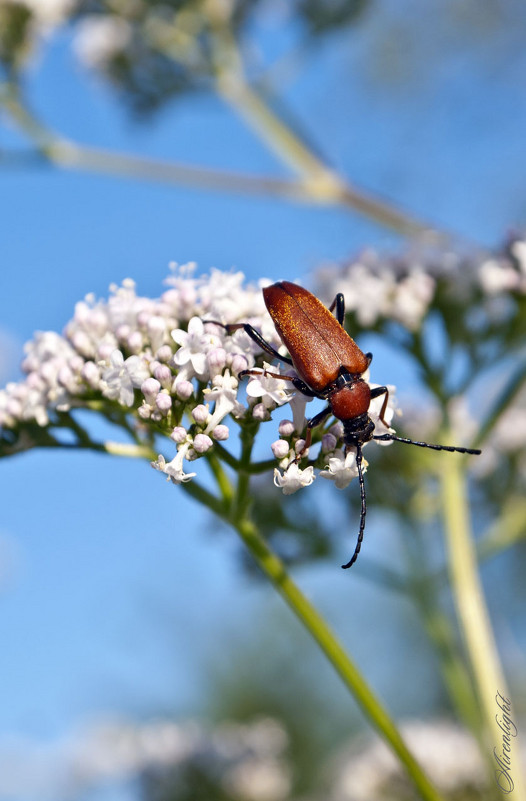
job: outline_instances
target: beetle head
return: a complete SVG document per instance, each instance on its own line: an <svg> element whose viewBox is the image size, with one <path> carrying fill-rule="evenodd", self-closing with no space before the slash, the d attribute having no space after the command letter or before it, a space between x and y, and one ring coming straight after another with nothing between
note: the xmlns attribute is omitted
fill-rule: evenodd
<svg viewBox="0 0 526 801"><path fill-rule="evenodd" d="M353 419L342 421L344 429L344 441L347 446L359 447L373 438L373 433L375 429L375 425L367 413L365 413Z"/></svg>

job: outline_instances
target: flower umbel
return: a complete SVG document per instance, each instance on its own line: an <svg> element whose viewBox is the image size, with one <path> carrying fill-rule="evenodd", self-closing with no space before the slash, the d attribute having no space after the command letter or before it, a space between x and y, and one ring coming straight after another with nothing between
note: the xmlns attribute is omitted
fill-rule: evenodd
<svg viewBox="0 0 526 801"><path fill-rule="evenodd" d="M256 431L275 408L290 401L295 423L280 427L281 439L271 447L281 471L276 468L274 482L286 495L314 483L315 467L323 469L322 476L332 478L338 487L346 486L356 474L352 452L342 456L341 426L324 435L322 452L310 458L304 448L305 404L310 399L293 387L290 369L282 371L263 360L264 352L245 331L236 329L231 334L223 325L209 324L209 314L228 324L246 323L262 333L275 349L282 346L262 300L260 288L244 287L242 273L225 274L215 270L209 279L194 276L193 264L174 269L165 292L157 300L139 296L134 282L127 278L120 287L112 286L108 300L96 300L91 294L77 304L73 318L65 327L63 336L50 332L36 334L35 340L26 346L25 381L10 384L0 392L0 421L4 450L8 453L49 438L57 424L64 422L60 415L72 415L80 408L109 414L115 423L115 408L121 409L122 424L138 445L156 447L158 436L163 434L177 449L175 456L162 453L151 459L152 466L176 484L185 484L197 477L198 471L187 472L183 464L217 453L234 465L235 457L224 450L232 425ZM371 417L383 433L386 429L378 419L381 399L371 404ZM237 376L242 370L254 370L247 381L240 382ZM385 419L390 422L394 410L388 405Z"/></svg>

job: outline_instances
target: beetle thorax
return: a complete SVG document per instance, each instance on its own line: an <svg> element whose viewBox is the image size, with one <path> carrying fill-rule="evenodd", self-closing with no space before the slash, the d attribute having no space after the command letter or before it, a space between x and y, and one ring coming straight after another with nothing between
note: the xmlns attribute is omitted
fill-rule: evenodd
<svg viewBox="0 0 526 801"><path fill-rule="evenodd" d="M352 380L347 380L342 386L339 381L332 392L330 392L328 398L332 412L336 418L344 422L348 420L359 418L367 414L371 399L371 394L369 385L359 377L353 377Z"/></svg>

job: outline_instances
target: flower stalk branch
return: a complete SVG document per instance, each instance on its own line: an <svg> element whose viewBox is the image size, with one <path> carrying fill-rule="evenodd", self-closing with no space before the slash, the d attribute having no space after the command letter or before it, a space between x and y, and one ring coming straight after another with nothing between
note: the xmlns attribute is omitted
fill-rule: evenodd
<svg viewBox="0 0 526 801"><path fill-rule="evenodd" d="M498 709L495 699L497 692L509 699L509 692L500 662L480 579L469 519L467 491L464 467L461 460L443 460L440 476L445 528L449 556L450 580L459 622L469 659L481 708L486 723L487 751L491 761L493 747L501 751L502 731L497 722ZM525 801L526 797L517 738L511 738L514 791L507 796L514 801Z"/></svg>
<svg viewBox="0 0 526 801"><path fill-rule="evenodd" d="M396 725L375 695L326 622L293 581L282 562L271 550L259 534L254 524L247 517L233 523L240 536L261 569L318 645L341 678L367 718L394 751L406 769L421 797L427 801L439 801L441 796L407 747Z"/></svg>
<svg viewBox="0 0 526 801"><path fill-rule="evenodd" d="M186 186L203 189L280 197L287 200L322 205L343 206L405 236L430 236L432 227L415 219L385 202L351 186L336 173L328 168L270 107L263 98L244 78L241 60L234 56L237 52L233 39L228 37L230 51L227 70L219 68L216 79L217 91L251 126L258 135L285 163L299 174L299 179L286 179L246 174L191 165L147 159L80 145L57 134L40 122L21 95L19 86L12 82L4 82L0 87L0 103L20 128L35 144L39 153L57 166L68 169L76 169ZM236 70L231 69L235 62Z"/></svg>

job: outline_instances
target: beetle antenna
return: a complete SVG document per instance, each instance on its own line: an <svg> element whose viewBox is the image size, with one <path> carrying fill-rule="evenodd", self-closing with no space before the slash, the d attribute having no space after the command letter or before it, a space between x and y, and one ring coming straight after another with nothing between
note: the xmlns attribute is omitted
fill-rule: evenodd
<svg viewBox="0 0 526 801"><path fill-rule="evenodd" d="M427 448L435 450L441 450L451 452L455 452L474 455L481 455L481 449L473 449L456 446L450 446L433 444L420 441L416 441L388 433L386 434L373 436L373 439L387 441L395 441Z"/></svg>
<svg viewBox="0 0 526 801"><path fill-rule="evenodd" d="M364 533L366 513L366 500L365 485L362 467L362 453L361 444L356 444L356 463L360 485L361 503L360 523L358 537L355 549L350 561L342 566L343 569L347 569L351 567L357 559L362 544Z"/></svg>

